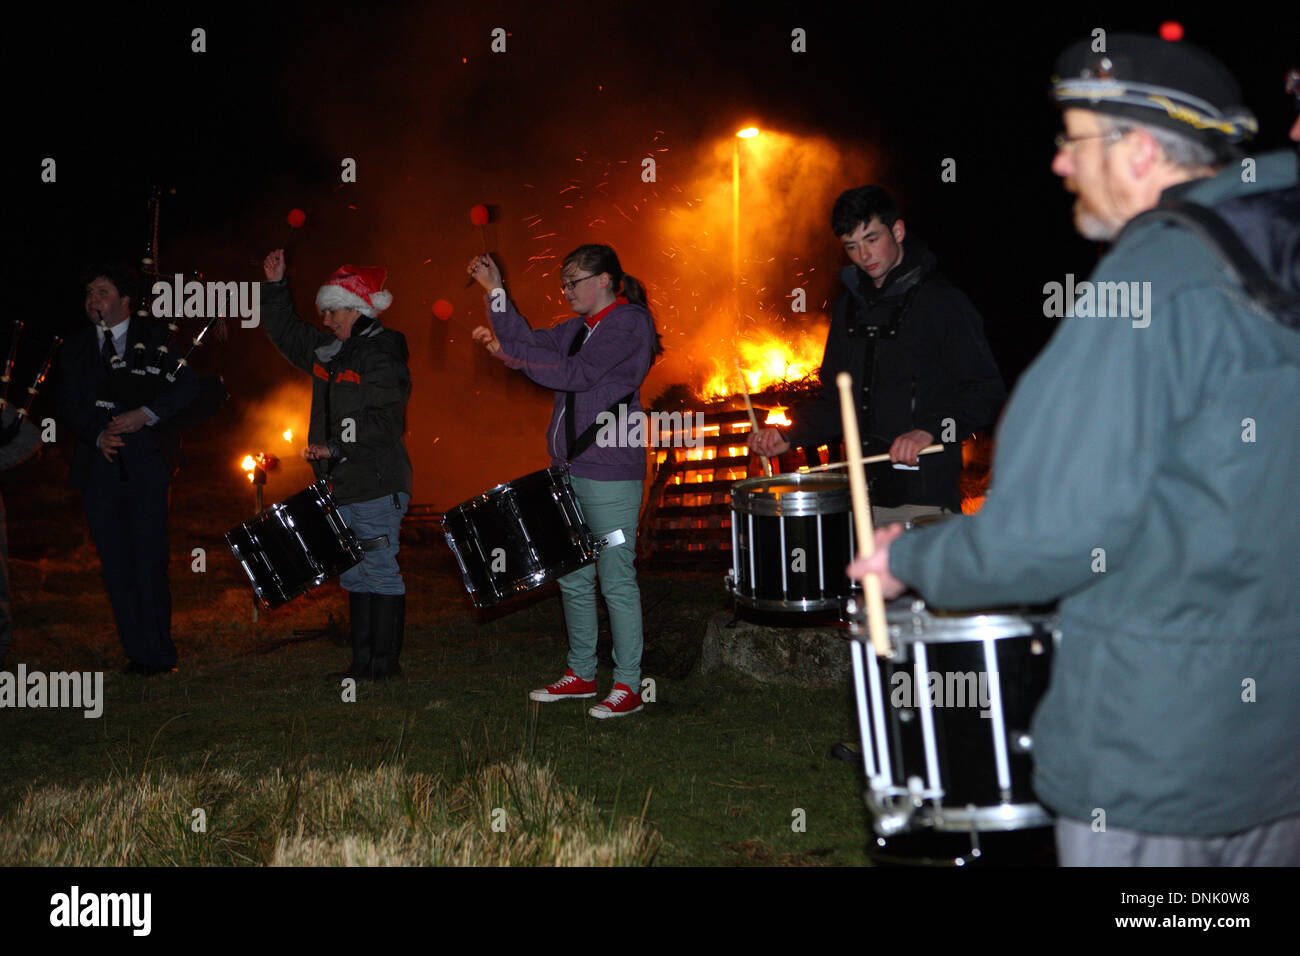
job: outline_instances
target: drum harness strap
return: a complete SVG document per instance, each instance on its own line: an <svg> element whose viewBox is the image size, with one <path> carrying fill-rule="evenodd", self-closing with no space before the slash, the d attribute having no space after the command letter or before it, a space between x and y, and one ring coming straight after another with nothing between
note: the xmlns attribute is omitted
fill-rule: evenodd
<svg viewBox="0 0 1300 956"><path fill-rule="evenodd" d="M567 461L571 462L585 452L595 440L598 432L600 415L580 436L576 436L575 415L575 393L569 390L565 395L565 421ZM589 334L590 330L584 323L580 328L569 349L568 356L572 357L578 353ZM606 411L616 415L618 407L631 401L637 392L633 391L615 401Z"/></svg>
<svg viewBox="0 0 1300 956"><path fill-rule="evenodd" d="M1206 206L1188 201L1170 201L1135 217L1125 227L1126 232L1140 221L1161 220L1185 228L1208 246L1228 269L1231 277L1241 285L1245 294L1258 309L1285 327L1300 329L1300 300L1272 278L1226 219Z"/></svg>
<svg viewBox="0 0 1300 956"><path fill-rule="evenodd" d="M325 445L329 443L331 422L329 401L331 377L334 373L334 362L345 343L336 340L316 349L316 356L325 363L326 375L323 403L325 438ZM361 548L368 552L387 549L390 543L387 534L359 541ZM364 334L373 335L382 330L374 320L367 316L361 316L354 327L354 334ZM336 459L332 457L326 460L324 467L327 478L331 476ZM394 508L401 509L400 500L397 492L393 492L391 496ZM366 325L361 325L361 318L370 319Z"/></svg>
<svg viewBox="0 0 1300 956"><path fill-rule="evenodd" d="M390 543L389 537L385 534L372 538L360 540L359 543L363 550L368 552L373 551L383 550L389 547ZM395 510L401 510L401 504L398 492L394 492L390 496Z"/></svg>
<svg viewBox="0 0 1300 956"><path fill-rule="evenodd" d="M324 423L324 443L328 446L330 439L330 390L333 373L333 363L343 345L342 341L336 340L318 348L315 356L324 363L325 375L322 404ZM331 455L323 465L326 481L331 478L335 460Z"/></svg>
<svg viewBox="0 0 1300 956"><path fill-rule="evenodd" d="M575 393L569 390L565 395L565 421L567 457L566 465L586 451L594 441L598 432L600 415L580 436L576 436L575 415ZM622 529L616 529L606 535L594 537L594 542L599 550L625 544L626 538ZM568 351L569 358L576 355L591 332L590 328L584 323L579 329ZM636 393L635 389L614 402L606 411L611 414L617 414L618 407L629 403L634 397Z"/></svg>
<svg viewBox="0 0 1300 956"><path fill-rule="evenodd" d="M919 266L900 280L898 284L912 283L901 295L892 301L887 299L872 302L850 300L850 310L846 320L846 334L851 338L861 337L865 339L864 357L859 392L858 418L862 425L864 452L871 438L872 412L877 365L877 342L882 339L896 339L909 313L917 293L930 274L922 272ZM883 305L891 306L889 320L882 324L866 323L864 314ZM912 402L914 411L916 382L913 376L912 387ZM874 483L869 475L869 486Z"/></svg>

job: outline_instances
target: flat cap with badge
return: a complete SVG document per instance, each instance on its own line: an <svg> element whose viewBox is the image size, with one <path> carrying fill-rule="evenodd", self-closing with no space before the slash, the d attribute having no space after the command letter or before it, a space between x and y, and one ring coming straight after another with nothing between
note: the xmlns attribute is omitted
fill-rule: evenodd
<svg viewBox="0 0 1300 956"><path fill-rule="evenodd" d="M1205 51L1186 43L1133 34L1114 34L1103 38L1082 40L1065 49L1057 61L1051 94L1060 107L1084 109L1170 129L1210 146L1223 160L1237 155L1236 145L1256 134L1258 126L1255 116L1243 105L1239 85L1223 64ZM1100 52L1092 47L1104 46Z"/></svg>

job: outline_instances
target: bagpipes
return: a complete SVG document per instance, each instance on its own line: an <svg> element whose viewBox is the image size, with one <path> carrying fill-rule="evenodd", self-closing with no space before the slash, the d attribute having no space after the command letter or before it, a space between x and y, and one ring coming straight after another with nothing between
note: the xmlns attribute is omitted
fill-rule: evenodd
<svg viewBox="0 0 1300 956"><path fill-rule="evenodd" d="M223 320L214 316L192 339L186 352L179 358L173 357L171 345L179 328L177 319L169 319L166 338L148 355L148 344L138 340L131 350L130 360L114 354L108 372L97 389L96 407L107 409L111 414L148 405L174 383L211 330ZM198 379L199 394L182 409L163 423L167 431L178 431L192 427L212 417L229 397L221 376L206 376Z"/></svg>
<svg viewBox="0 0 1300 956"><path fill-rule="evenodd" d="M28 389L25 405L17 408L15 418L8 426L0 425L0 448L8 444L17 435L23 420L29 416L39 389L51 369L55 355L63 339L56 335L52 339L44 361ZM15 320L8 354L0 380L0 424L5 420L4 411L15 407L9 400L8 395L17 354L19 339L25 324L20 320Z"/></svg>
<svg viewBox="0 0 1300 956"><path fill-rule="evenodd" d="M205 338L214 329L220 341L226 341L226 329L221 317L213 317L191 340L188 350L178 359L173 359L171 346L179 329L178 318L168 318L166 339L148 356L148 346L139 340L133 348L129 363L124 357L115 356L97 395L96 406L108 409L111 414L148 405L166 388L172 384ZM192 428L213 417L230 396L220 375L198 377L198 396L157 427L167 432L178 432ZM149 208L152 231L141 265L142 287L137 317L143 321L151 321L150 296L144 290L163 278L158 253L158 234L162 189L156 186L150 191Z"/></svg>

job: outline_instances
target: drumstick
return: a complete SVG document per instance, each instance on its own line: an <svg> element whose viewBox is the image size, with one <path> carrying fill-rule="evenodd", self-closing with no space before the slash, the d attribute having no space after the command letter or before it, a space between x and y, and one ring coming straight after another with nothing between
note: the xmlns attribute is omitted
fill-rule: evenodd
<svg viewBox="0 0 1300 956"><path fill-rule="evenodd" d="M854 466L848 469L858 548L857 558L865 558L874 553L874 534L857 420L854 405L851 376L846 372L840 372L836 379L840 395L844 439L848 463ZM862 580L866 600L867 620L872 643L878 656L890 656L891 650L885 618L883 596L879 575L868 572Z"/></svg>
<svg viewBox="0 0 1300 956"><path fill-rule="evenodd" d="M827 471L846 467L851 463L842 461L813 467L801 466L798 473L807 473ZM860 460L862 465L881 463L891 460L889 452L866 457ZM944 451L945 446L939 442L925 447L916 453L920 456Z"/></svg>
<svg viewBox="0 0 1300 956"><path fill-rule="evenodd" d="M440 321L449 322L467 333L470 337L470 341L473 342L473 329L467 326L453 315ZM496 347L488 346L488 352L493 353L499 350L499 343ZM490 323L485 327L491 328Z"/></svg>
<svg viewBox="0 0 1300 956"><path fill-rule="evenodd" d="M747 381L737 359L734 363L741 382L746 407L751 425L752 433L757 434L759 429L747 386ZM772 470L769 459L765 456L760 456L765 470L765 476L772 477Z"/></svg>

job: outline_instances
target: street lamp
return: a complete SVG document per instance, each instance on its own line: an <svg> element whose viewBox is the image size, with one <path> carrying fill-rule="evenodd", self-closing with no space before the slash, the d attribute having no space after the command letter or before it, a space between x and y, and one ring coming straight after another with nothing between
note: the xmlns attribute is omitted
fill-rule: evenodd
<svg viewBox="0 0 1300 956"><path fill-rule="evenodd" d="M751 139L759 135L759 130L755 127L747 127L735 133L733 157L733 299L738 318L741 312L739 294L740 270L740 140Z"/></svg>

